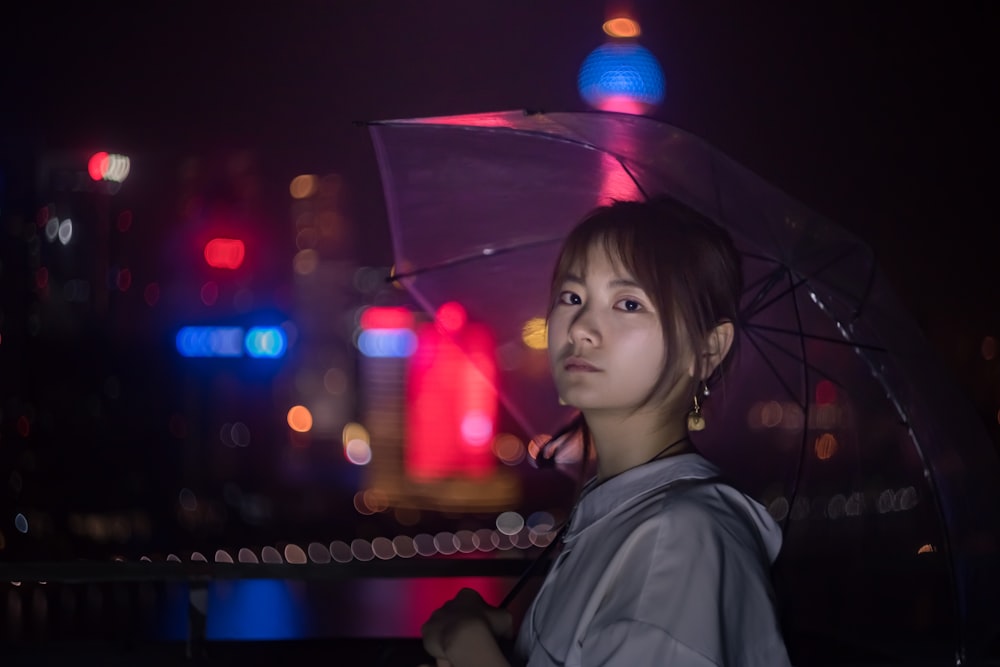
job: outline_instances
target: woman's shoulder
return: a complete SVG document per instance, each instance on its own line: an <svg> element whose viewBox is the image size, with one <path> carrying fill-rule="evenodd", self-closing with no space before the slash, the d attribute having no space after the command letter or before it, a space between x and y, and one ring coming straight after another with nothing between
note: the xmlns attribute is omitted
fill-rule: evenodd
<svg viewBox="0 0 1000 667"><path fill-rule="evenodd" d="M658 500L656 506L646 513L644 530L650 539L655 539L661 548L667 548L672 544L695 540L705 545L710 544L747 550L767 561L773 560L780 548L782 540L782 529L762 505L749 496L720 479L665 493Z"/></svg>
<svg viewBox="0 0 1000 667"><path fill-rule="evenodd" d="M717 491L713 488L717 482L702 480L698 480L665 490L647 514L646 523L660 531L665 531L675 536L679 530L688 535L693 531L702 532L711 532L721 527L721 521L728 512L728 508L717 502Z"/></svg>

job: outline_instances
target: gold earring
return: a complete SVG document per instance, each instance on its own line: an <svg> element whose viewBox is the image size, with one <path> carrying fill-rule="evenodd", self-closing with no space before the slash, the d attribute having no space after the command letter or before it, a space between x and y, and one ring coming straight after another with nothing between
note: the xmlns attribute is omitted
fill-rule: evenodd
<svg viewBox="0 0 1000 667"><path fill-rule="evenodd" d="M566 401L560 396L558 398L558 402L560 406L564 406L568 405Z"/></svg>
<svg viewBox="0 0 1000 667"><path fill-rule="evenodd" d="M706 422L701 412L701 407L698 398L697 390L693 398L693 407L687 416L687 425L689 431L703 431L706 427ZM707 385L703 385L702 392L704 396L708 396L709 392Z"/></svg>

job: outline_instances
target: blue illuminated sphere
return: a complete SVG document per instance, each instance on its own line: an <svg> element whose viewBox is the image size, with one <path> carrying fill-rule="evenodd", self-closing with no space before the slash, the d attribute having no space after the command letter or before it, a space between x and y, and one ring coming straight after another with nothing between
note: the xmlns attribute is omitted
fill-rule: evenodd
<svg viewBox="0 0 1000 667"><path fill-rule="evenodd" d="M582 64L578 74L578 88L582 97L590 106L607 111L620 111L628 113L644 113L663 100L665 92L665 78L659 63L650 51L637 43L627 42L611 42L599 46L588 55Z"/></svg>

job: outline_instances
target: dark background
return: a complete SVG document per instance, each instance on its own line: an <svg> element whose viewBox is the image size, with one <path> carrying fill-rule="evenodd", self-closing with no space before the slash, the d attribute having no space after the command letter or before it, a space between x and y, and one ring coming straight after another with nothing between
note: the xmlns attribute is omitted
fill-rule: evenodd
<svg viewBox="0 0 1000 667"><path fill-rule="evenodd" d="M133 172L119 196L132 198L138 215L131 251L136 264L167 279L184 273L196 250L183 244L174 228L179 164L193 155L221 170L228 158L247 150L255 156L260 239L274 245L273 262L259 266L259 279L279 305L285 297L292 246L284 203L291 178L305 172L341 175L356 239L353 257L360 265L390 265L390 242L375 161L366 129L355 121L525 108L553 111L585 109L576 89L576 73L585 55L604 40L600 24L620 7L641 21L641 42L657 56L666 74L667 97L653 115L705 139L809 206L857 234L874 248L889 279L997 441L1000 369L986 337L1000 335L998 233L992 198L995 191L997 11L987 2L924 6L900 2L861 3L631 2L396 2L377 0L362 2L217 3L21 3L7 7L0 31L0 148L3 152L0 353L1 390L0 453L10 510L30 495L58 499L67 508L176 497L176 481L157 472L181 468L176 450L133 440L146 437L143 424L164 424L192 387L179 377L173 357L155 355L169 321L141 321L126 312L67 325L56 333L30 334L33 293L24 240L11 231L13 220L30 219L49 196L40 173L53 153L116 150L132 155ZM98 428L86 417L97 408L87 401L111 367L124 387L145 386L145 401L105 412ZM42 431L27 469L17 423L26 403L80 406L38 422ZM87 472L104 453L109 441L116 487L96 493ZM265 400L252 390L256 379L244 377L250 403Z"/></svg>
<svg viewBox="0 0 1000 667"><path fill-rule="evenodd" d="M114 144L154 155L186 150L254 148L263 152L276 175L339 167L353 183L371 258L385 260L389 244L367 133L351 121L521 108L564 110L584 108L576 92L575 73L584 55L604 39L599 26L616 5L606 2L477 3L297 2L278 10L241 3L113 3L61 6L38 2L12 6L3 27L3 130L8 139L53 148ZM982 318L996 287L986 272L997 241L988 206L995 138L994 74L996 13L988 3L955 3L944 9L918 8L906 3L768 4L750 7L738 2L666 3L637 1L627 5L645 27L641 41L661 60L669 90L656 115L709 141L800 199L868 240L884 259L885 269L921 317L936 317L940 307Z"/></svg>

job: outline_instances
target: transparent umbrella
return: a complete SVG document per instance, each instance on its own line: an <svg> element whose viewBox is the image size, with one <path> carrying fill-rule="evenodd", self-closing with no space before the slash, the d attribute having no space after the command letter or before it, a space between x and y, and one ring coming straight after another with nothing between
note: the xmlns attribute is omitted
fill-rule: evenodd
<svg viewBox="0 0 1000 667"><path fill-rule="evenodd" d="M784 525L785 546L774 573L790 649L804 662L834 663L840 655L877 662L918 658L942 664L973 664L997 653L1000 589L1000 462L981 420L936 359L915 323L899 304L863 241L813 212L695 136L650 118L606 113L533 113L509 112L371 122L369 126L380 167L391 230L397 277L422 308L433 314L444 302L461 302L471 319L488 324L497 342L498 389L506 410L528 436L552 432L568 419L548 376L544 351L529 344L546 316L549 275L561 240L576 221L594 205L666 193L729 228L744 256L745 284L739 350L734 366L704 408L709 427L696 435L698 447L766 506Z"/></svg>

